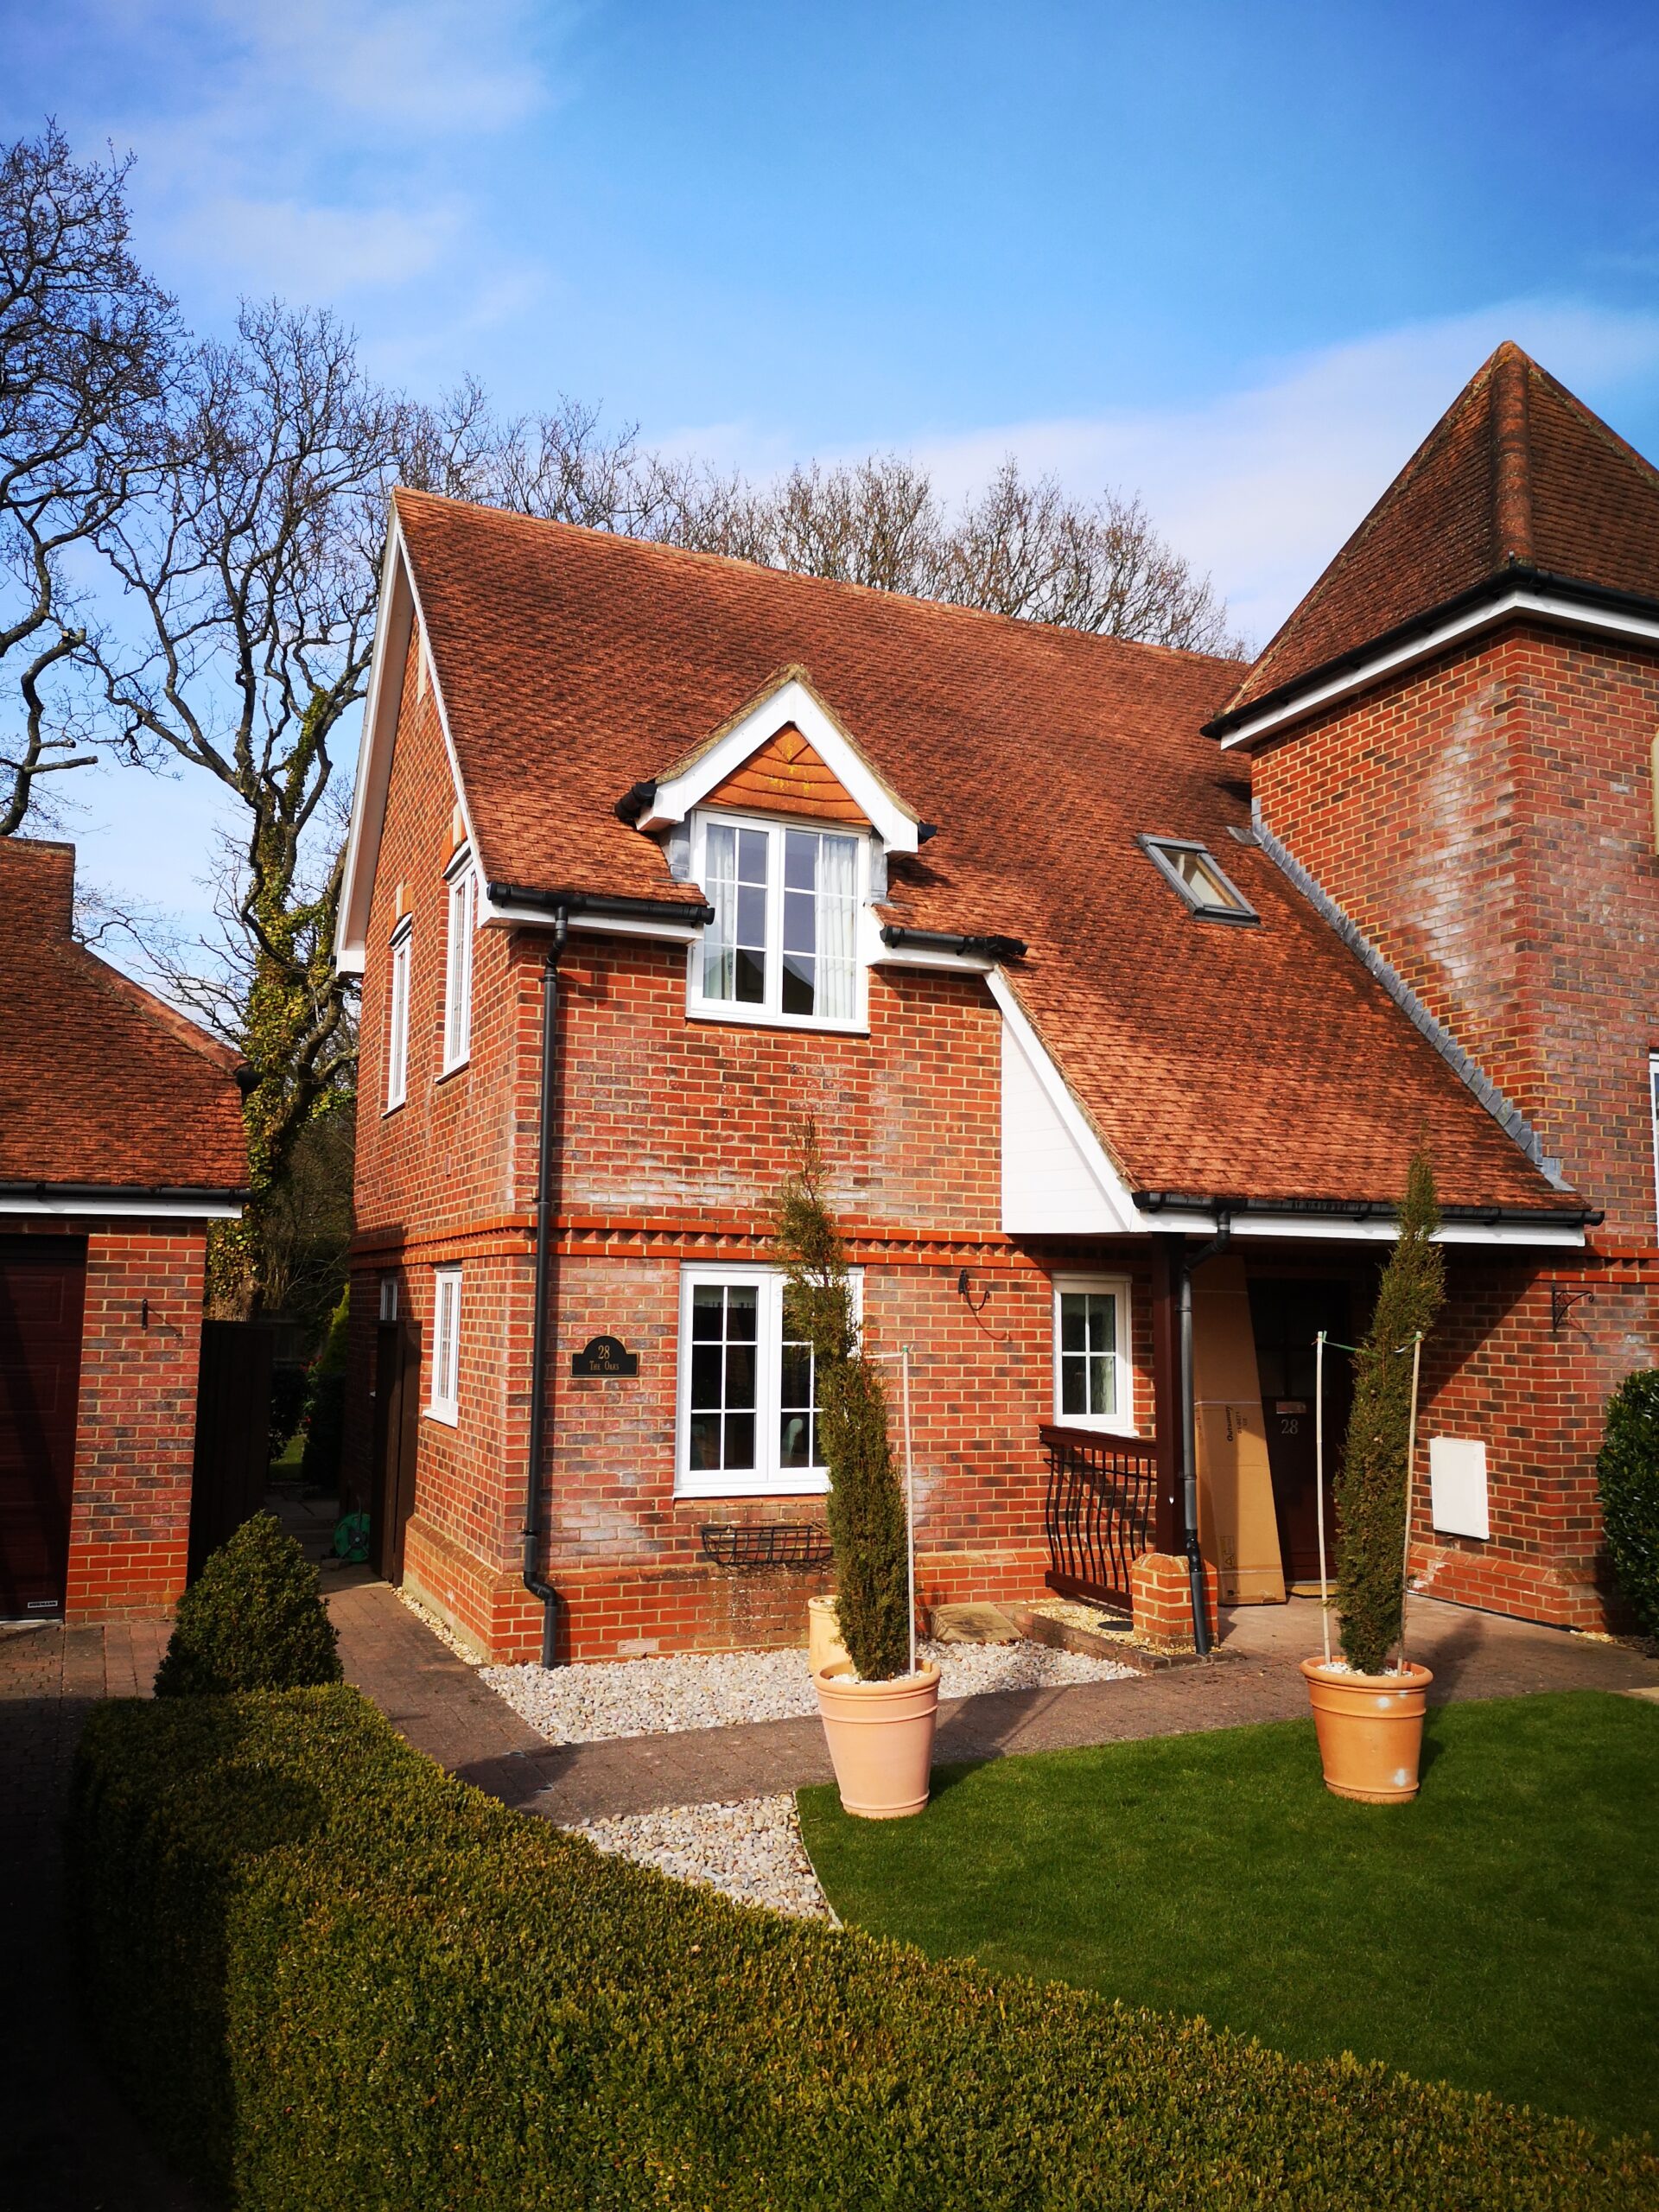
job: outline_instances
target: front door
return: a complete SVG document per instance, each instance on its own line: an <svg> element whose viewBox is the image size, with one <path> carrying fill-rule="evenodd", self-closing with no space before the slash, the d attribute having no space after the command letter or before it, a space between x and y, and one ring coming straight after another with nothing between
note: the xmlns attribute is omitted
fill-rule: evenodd
<svg viewBox="0 0 1659 2212"><path fill-rule="evenodd" d="M1286 1585L1316 1583L1319 1576L1316 1395L1316 1338L1322 1329L1328 1337L1324 1368L1325 1474L1327 1557L1334 1561L1332 1483L1346 1432L1352 1393L1351 1362L1346 1352L1334 1347L1350 1341L1350 1294L1347 1284L1332 1280L1284 1281L1262 1277L1249 1286L1275 1513Z"/></svg>
<svg viewBox="0 0 1659 2212"><path fill-rule="evenodd" d="M375 1474L372 1506L371 1559L377 1572L391 1583L402 1583L405 1532L414 1505L419 1421L420 1339L417 1326L408 1319L379 1323L377 1334L374 1420Z"/></svg>
<svg viewBox="0 0 1659 2212"><path fill-rule="evenodd" d="M78 1239L43 1237L0 1239L0 1618L60 1618L64 1603L74 1466L86 1246Z"/></svg>

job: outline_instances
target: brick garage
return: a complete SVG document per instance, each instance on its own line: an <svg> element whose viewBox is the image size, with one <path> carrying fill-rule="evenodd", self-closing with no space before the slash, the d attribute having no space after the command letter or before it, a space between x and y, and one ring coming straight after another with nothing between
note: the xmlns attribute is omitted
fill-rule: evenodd
<svg viewBox="0 0 1659 2212"><path fill-rule="evenodd" d="M245 1165L236 1063L229 1052L73 941L73 852L70 847L10 839L0 843L0 996L9 1035L8 1074L0 1116L0 1612L82 1621L166 1613L185 1585L207 1221L238 1213Z"/></svg>

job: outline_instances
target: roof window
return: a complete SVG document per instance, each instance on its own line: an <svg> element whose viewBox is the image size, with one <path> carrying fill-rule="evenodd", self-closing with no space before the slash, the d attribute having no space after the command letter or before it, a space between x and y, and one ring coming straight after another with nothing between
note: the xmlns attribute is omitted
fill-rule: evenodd
<svg viewBox="0 0 1659 2212"><path fill-rule="evenodd" d="M1141 836L1137 841L1166 880L1180 894L1198 919L1255 925L1260 918L1205 845L1198 842Z"/></svg>

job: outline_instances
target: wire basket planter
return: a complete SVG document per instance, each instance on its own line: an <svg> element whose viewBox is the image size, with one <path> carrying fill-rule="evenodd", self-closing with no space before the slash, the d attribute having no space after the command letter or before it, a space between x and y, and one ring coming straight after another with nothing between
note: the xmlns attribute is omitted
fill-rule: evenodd
<svg viewBox="0 0 1659 2212"><path fill-rule="evenodd" d="M773 1569L817 1572L830 1565L832 1554L828 1529L823 1523L769 1522L749 1524L704 1524L700 1530L703 1554L719 1566L741 1572Z"/></svg>

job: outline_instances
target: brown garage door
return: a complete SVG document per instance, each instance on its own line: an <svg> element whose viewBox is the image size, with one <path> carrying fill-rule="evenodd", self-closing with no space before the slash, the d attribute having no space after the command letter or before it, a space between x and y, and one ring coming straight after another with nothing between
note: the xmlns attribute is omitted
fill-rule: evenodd
<svg viewBox="0 0 1659 2212"><path fill-rule="evenodd" d="M86 1263L86 1243L76 1239L0 1238L0 1618L48 1618L61 1613L64 1597L75 1445Z"/></svg>

